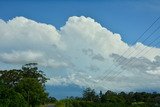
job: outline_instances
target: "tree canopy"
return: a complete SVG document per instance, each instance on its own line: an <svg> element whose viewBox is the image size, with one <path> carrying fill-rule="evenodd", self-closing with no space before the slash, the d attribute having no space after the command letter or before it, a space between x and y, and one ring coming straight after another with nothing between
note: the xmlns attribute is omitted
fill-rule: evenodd
<svg viewBox="0 0 160 107"><path fill-rule="evenodd" d="M43 71L38 70L37 64L35 63L30 63L22 66L22 69L3 70L0 71L0 107L21 107L30 106L34 107L37 105L43 104L47 99L48 93L45 92L45 81L46 83L47 79Z"/></svg>
<svg viewBox="0 0 160 107"><path fill-rule="evenodd" d="M109 90L106 92L102 93L102 91L101 90L99 94L96 93L94 89L88 88L87 88L82 92L83 97L71 97L62 101L65 103L65 107L160 107L160 95L159 93L155 93L137 92L131 92L127 93L123 92L117 93Z"/></svg>

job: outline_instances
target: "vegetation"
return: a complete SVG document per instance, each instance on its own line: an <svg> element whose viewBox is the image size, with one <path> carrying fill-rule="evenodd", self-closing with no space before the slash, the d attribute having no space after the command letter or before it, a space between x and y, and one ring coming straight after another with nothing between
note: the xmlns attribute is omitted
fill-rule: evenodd
<svg viewBox="0 0 160 107"><path fill-rule="evenodd" d="M45 92L45 83L47 79L45 75L43 72L38 70L37 65L36 63L30 63L23 66L22 65L22 69L16 70L18 69L8 70L1 70L0 73L0 107L33 107L41 105L39 104L44 104L44 103L53 101L53 97L51 100L50 96L48 99L48 93Z"/></svg>
<svg viewBox="0 0 160 107"><path fill-rule="evenodd" d="M154 93L138 92L131 92L127 93L123 92L118 93L110 91L108 91L103 94L101 90L99 94L97 94L93 89L89 88L86 88L83 92L83 97L72 97L62 100L58 103L57 107L160 107L160 94L155 92ZM59 106L60 105L62 106Z"/></svg>
<svg viewBox="0 0 160 107"><path fill-rule="evenodd" d="M138 92L131 92L127 93L123 92L117 93L109 90L103 94L101 90L99 94L96 93L94 89L88 88L85 89L82 94L82 97L71 97L58 101L53 97L49 97L45 90L45 83L47 79L45 75L42 71L38 70L37 65L36 63L31 63L24 65L21 69L3 70L0 71L0 107L45 107L49 106L52 107L53 105L56 107L160 107L160 94L155 92L154 93Z"/></svg>

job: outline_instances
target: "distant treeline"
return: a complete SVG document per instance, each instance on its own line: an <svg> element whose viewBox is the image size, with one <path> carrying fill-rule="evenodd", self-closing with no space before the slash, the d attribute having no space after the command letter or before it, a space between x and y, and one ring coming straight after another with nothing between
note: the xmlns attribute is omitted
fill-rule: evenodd
<svg viewBox="0 0 160 107"><path fill-rule="evenodd" d="M55 107L160 107L160 94L155 92L151 93L141 92L131 92L127 93L123 92L118 93L110 91L108 91L104 93L103 94L101 90L99 94L96 93L94 89L88 88L86 88L83 92L82 97L71 97L58 101L53 97L49 97L48 94L45 89L45 82L47 81L47 77L46 76L42 71L38 70L37 64L35 63L28 63L30 64L26 64L20 69L4 70L0 70L0 107L38 107L41 105L48 103L55 103Z"/></svg>
<svg viewBox="0 0 160 107"><path fill-rule="evenodd" d="M118 93L110 91L108 91L104 93L103 94L101 90L99 94L98 94L93 90L95 89L88 88L83 91L83 97L70 97L66 99L60 101L57 105L63 105L65 107L160 107L160 94L155 92L151 93L141 92L131 92L127 93L123 92Z"/></svg>

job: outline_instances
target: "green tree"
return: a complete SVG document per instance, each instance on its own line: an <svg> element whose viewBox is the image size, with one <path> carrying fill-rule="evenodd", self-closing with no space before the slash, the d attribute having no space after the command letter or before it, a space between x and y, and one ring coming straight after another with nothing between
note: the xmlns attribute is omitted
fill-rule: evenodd
<svg viewBox="0 0 160 107"><path fill-rule="evenodd" d="M43 72L44 71L38 70L37 63L28 63L30 64L26 64L22 66L22 70L21 74L23 77L24 78L34 78L37 79L44 87L46 80L47 82L48 77L47 79L46 76Z"/></svg>
<svg viewBox="0 0 160 107"><path fill-rule="evenodd" d="M44 99L47 99L47 95L44 90L44 89L37 79L33 78L25 78L23 79L18 83L16 87L16 91L22 94L27 102L29 102L27 103L33 107L42 103Z"/></svg>
<svg viewBox="0 0 160 107"><path fill-rule="evenodd" d="M14 89L6 87L4 84L0 83L0 107L27 107L28 105L26 101L22 95L14 90Z"/></svg>
<svg viewBox="0 0 160 107"><path fill-rule="evenodd" d="M120 102L119 98L118 97L117 93L113 92L109 90L102 96L102 102L108 103L109 102L113 103Z"/></svg>
<svg viewBox="0 0 160 107"><path fill-rule="evenodd" d="M1 83L5 84L7 87L12 88L20 81L21 78L22 80L22 76L20 75L20 71L22 70L18 70L15 69L11 70L6 70L2 71L4 70L0 71L0 79Z"/></svg>
<svg viewBox="0 0 160 107"><path fill-rule="evenodd" d="M46 76L45 75L42 71L38 70L37 63L30 63L23 66L22 65L22 69L18 70L19 69L7 70L1 70L0 73L0 85L1 83L0 89L1 87L0 99L4 99L1 101L6 102L10 102L16 100L15 102L18 102L15 97L15 96L20 99L25 99L28 104L32 105L32 107L36 106L34 105L40 105L38 104L42 103L44 104L45 100L47 103L47 99L48 93L45 92L45 83L47 80ZM10 98L2 96L3 95L2 92L8 93L9 92L14 94L10 94ZM8 103L0 103L5 106L6 104L6 107L10 107L11 106L7 106ZM5 86L6 90L1 91L3 90ZM14 106L17 107L22 107L20 106ZM20 104L20 101L19 103L16 104ZM10 91L11 90L13 91ZM20 98L21 97L23 98Z"/></svg>
<svg viewBox="0 0 160 107"><path fill-rule="evenodd" d="M49 97L47 102L50 103L54 103L58 100L54 97L50 97L52 96Z"/></svg>
<svg viewBox="0 0 160 107"><path fill-rule="evenodd" d="M86 88L83 92L83 99L85 99L87 101L96 101L98 97L95 92L94 89L88 88Z"/></svg>

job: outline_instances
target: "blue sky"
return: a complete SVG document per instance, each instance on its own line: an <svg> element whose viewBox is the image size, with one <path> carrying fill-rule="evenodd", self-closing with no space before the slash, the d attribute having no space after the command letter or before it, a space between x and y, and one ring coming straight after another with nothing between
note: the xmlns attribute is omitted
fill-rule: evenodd
<svg viewBox="0 0 160 107"><path fill-rule="evenodd" d="M83 88L88 86L100 90L105 90L110 89L116 91L132 91L141 90L156 91L160 89L158 82L153 81L159 81L160 71L160 58L159 56L160 52L159 45L154 48L147 45L159 35L160 31L158 31L147 41L143 43L135 44L135 40L159 17L160 9L160 0L83 0L0 0L0 55L0 68L4 69L9 68L18 67L26 63L35 61L40 63L40 68L45 71L48 77L51 78L47 88L50 93L58 98L63 98L70 95L80 95ZM114 62L115 59L121 55L128 48L136 53L145 48L153 50L146 55L142 54L128 56L123 54L123 58L129 61L133 58L136 63L125 66L125 64L120 62ZM99 78L104 74L107 75L107 69L112 64L114 68L118 65L124 67L125 69L119 67L108 76L111 77L118 71L127 71L110 83ZM139 42L141 42L155 29L160 25L160 20L144 36ZM118 86L116 82L120 82ZM150 45L154 47L154 44ZM155 80L152 80L153 76ZM52 88L54 89L52 93Z"/></svg>
<svg viewBox="0 0 160 107"><path fill-rule="evenodd" d="M159 6L160 2L157 0L140 0L142 1L136 0L44 0L1 0L0 3L0 18L4 20L8 20L13 18L17 16L23 16L30 19L40 22L48 23L49 24L53 24L58 29L64 25L68 18L68 17L73 16L84 16L93 18L103 26L114 32L120 33L122 36L123 40L131 44L132 44L135 39L145 31L148 26L158 17L159 17L160 10Z"/></svg>

